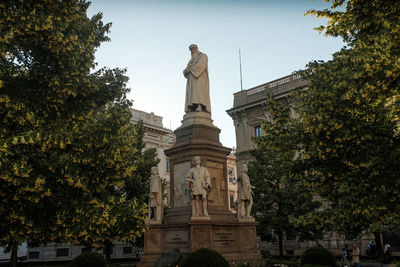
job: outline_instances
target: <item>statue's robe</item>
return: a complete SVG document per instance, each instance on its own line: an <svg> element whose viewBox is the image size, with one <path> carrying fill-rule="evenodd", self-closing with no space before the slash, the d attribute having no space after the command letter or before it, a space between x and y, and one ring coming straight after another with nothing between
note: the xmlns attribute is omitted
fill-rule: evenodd
<svg viewBox="0 0 400 267"><path fill-rule="evenodd" d="M159 175L152 175L150 183L150 201L149 206L152 207L156 207L161 205L162 203L162 192L161 179Z"/></svg>

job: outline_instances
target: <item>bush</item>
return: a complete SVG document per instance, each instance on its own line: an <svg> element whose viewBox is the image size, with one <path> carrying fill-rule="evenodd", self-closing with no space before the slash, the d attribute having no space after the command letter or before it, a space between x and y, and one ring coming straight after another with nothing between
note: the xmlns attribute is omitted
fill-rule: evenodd
<svg viewBox="0 0 400 267"><path fill-rule="evenodd" d="M79 255L72 260L70 266L73 267L106 267L106 263L103 255L99 253L95 252L84 252Z"/></svg>
<svg viewBox="0 0 400 267"><path fill-rule="evenodd" d="M201 249L195 251L189 254L184 257L179 265L181 267L229 267L229 264L227 260L219 253L213 250L205 248L201 248Z"/></svg>
<svg viewBox="0 0 400 267"><path fill-rule="evenodd" d="M316 246L306 249L305 251L301 256L301 264L302 266L307 265L319 265L332 266L332 267L336 266L336 259L332 252L322 247Z"/></svg>

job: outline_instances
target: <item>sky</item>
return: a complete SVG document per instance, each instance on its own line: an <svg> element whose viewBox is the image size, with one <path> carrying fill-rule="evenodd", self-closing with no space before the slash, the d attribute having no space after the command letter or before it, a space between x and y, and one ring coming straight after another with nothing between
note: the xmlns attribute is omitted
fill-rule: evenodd
<svg viewBox="0 0 400 267"><path fill-rule="evenodd" d="M111 68L126 68L129 79L128 86L131 90L129 97L133 102L133 108L156 114L163 117L164 127L174 130L180 126L184 113L186 82L182 72L190 58L189 45L193 43L198 45L200 51L208 55L208 63L210 83L211 112L214 125L221 129L220 140L223 145L231 148L237 146L233 121L225 111L233 107L233 94L241 90L239 59L239 48L241 52L243 90L245 90L290 74L297 70L304 69L308 62L315 60L330 60L332 54L344 46L342 39L323 36L312 28L324 25L327 21L303 14L308 10L329 8L322 0L143 0L93 0L88 12L89 17L99 12L103 12L103 22L112 22L111 31L108 35L112 41L102 44L96 53L96 60L99 68L105 66Z"/></svg>

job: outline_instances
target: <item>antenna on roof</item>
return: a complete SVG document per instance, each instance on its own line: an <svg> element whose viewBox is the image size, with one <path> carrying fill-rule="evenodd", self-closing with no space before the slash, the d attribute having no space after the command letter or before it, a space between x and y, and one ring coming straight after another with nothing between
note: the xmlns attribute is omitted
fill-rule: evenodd
<svg viewBox="0 0 400 267"><path fill-rule="evenodd" d="M240 70L240 77L241 91L243 90L242 77L242 72L241 57L241 51L239 48L239 56Z"/></svg>

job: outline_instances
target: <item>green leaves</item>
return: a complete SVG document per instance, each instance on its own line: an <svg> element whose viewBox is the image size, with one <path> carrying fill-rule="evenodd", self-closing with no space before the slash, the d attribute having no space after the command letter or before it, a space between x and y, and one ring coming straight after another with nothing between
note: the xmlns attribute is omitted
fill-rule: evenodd
<svg viewBox="0 0 400 267"><path fill-rule="evenodd" d="M148 190L131 191L128 185L137 184L142 188L150 175L150 168L156 164L154 152L143 152L143 126L131 126L130 101L126 98L130 88L125 87L128 80L123 69L112 69L105 68L95 71L94 53L101 42L110 40L106 35L109 31L110 24L103 24L101 13L87 19L86 13L89 3L78 0L65 1L28 0L24 1L3 1L0 6L0 211L0 246L26 241L37 243L53 240L59 242L70 241L100 246L108 239L133 240L144 232L145 194Z"/></svg>
<svg viewBox="0 0 400 267"><path fill-rule="evenodd" d="M394 193L399 191L398 183L400 173L397 167L399 159L398 116L399 118L398 99L400 85L400 69L397 61L400 50L400 41L398 37L400 6L399 1L367 1L354 0L338 3L347 7L339 11L313 11L309 13L328 18L328 24L323 28L326 34L332 36L341 36L348 46L333 55L333 60L326 62L311 61L301 74L309 83L309 88L298 96L300 115L304 128L302 161L299 165L299 173L303 172L303 183L311 188L314 194L320 196L330 204L330 208L308 218L310 222L318 221L319 225L331 225L335 231L349 230L357 234L363 231L398 230L386 223L394 213L399 213L400 206L392 203ZM333 0L332 8L339 4Z"/></svg>
<svg viewBox="0 0 400 267"><path fill-rule="evenodd" d="M301 121L290 116L295 112L295 108L290 105L286 99L281 99L279 104L270 94L267 94L267 110L271 120L263 122L263 136L255 138L254 141L257 147L252 153L254 159L249 166L249 174L254 190L254 213L257 221L260 223L258 229L263 239L273 239L272 233L276 233L278 237L279 243L282 244L282 237L285 232L288 238L294 238L298 236L302 238L311 238L318 232L311 226L306 226L295 223L295 220L301 216L319 206L319 202L313 201L312 195L308 192L307 187L302 187L300 182L296 176L295 169L295 161L301 148ZM279 253L283 253L281 245Z"/></svg>

